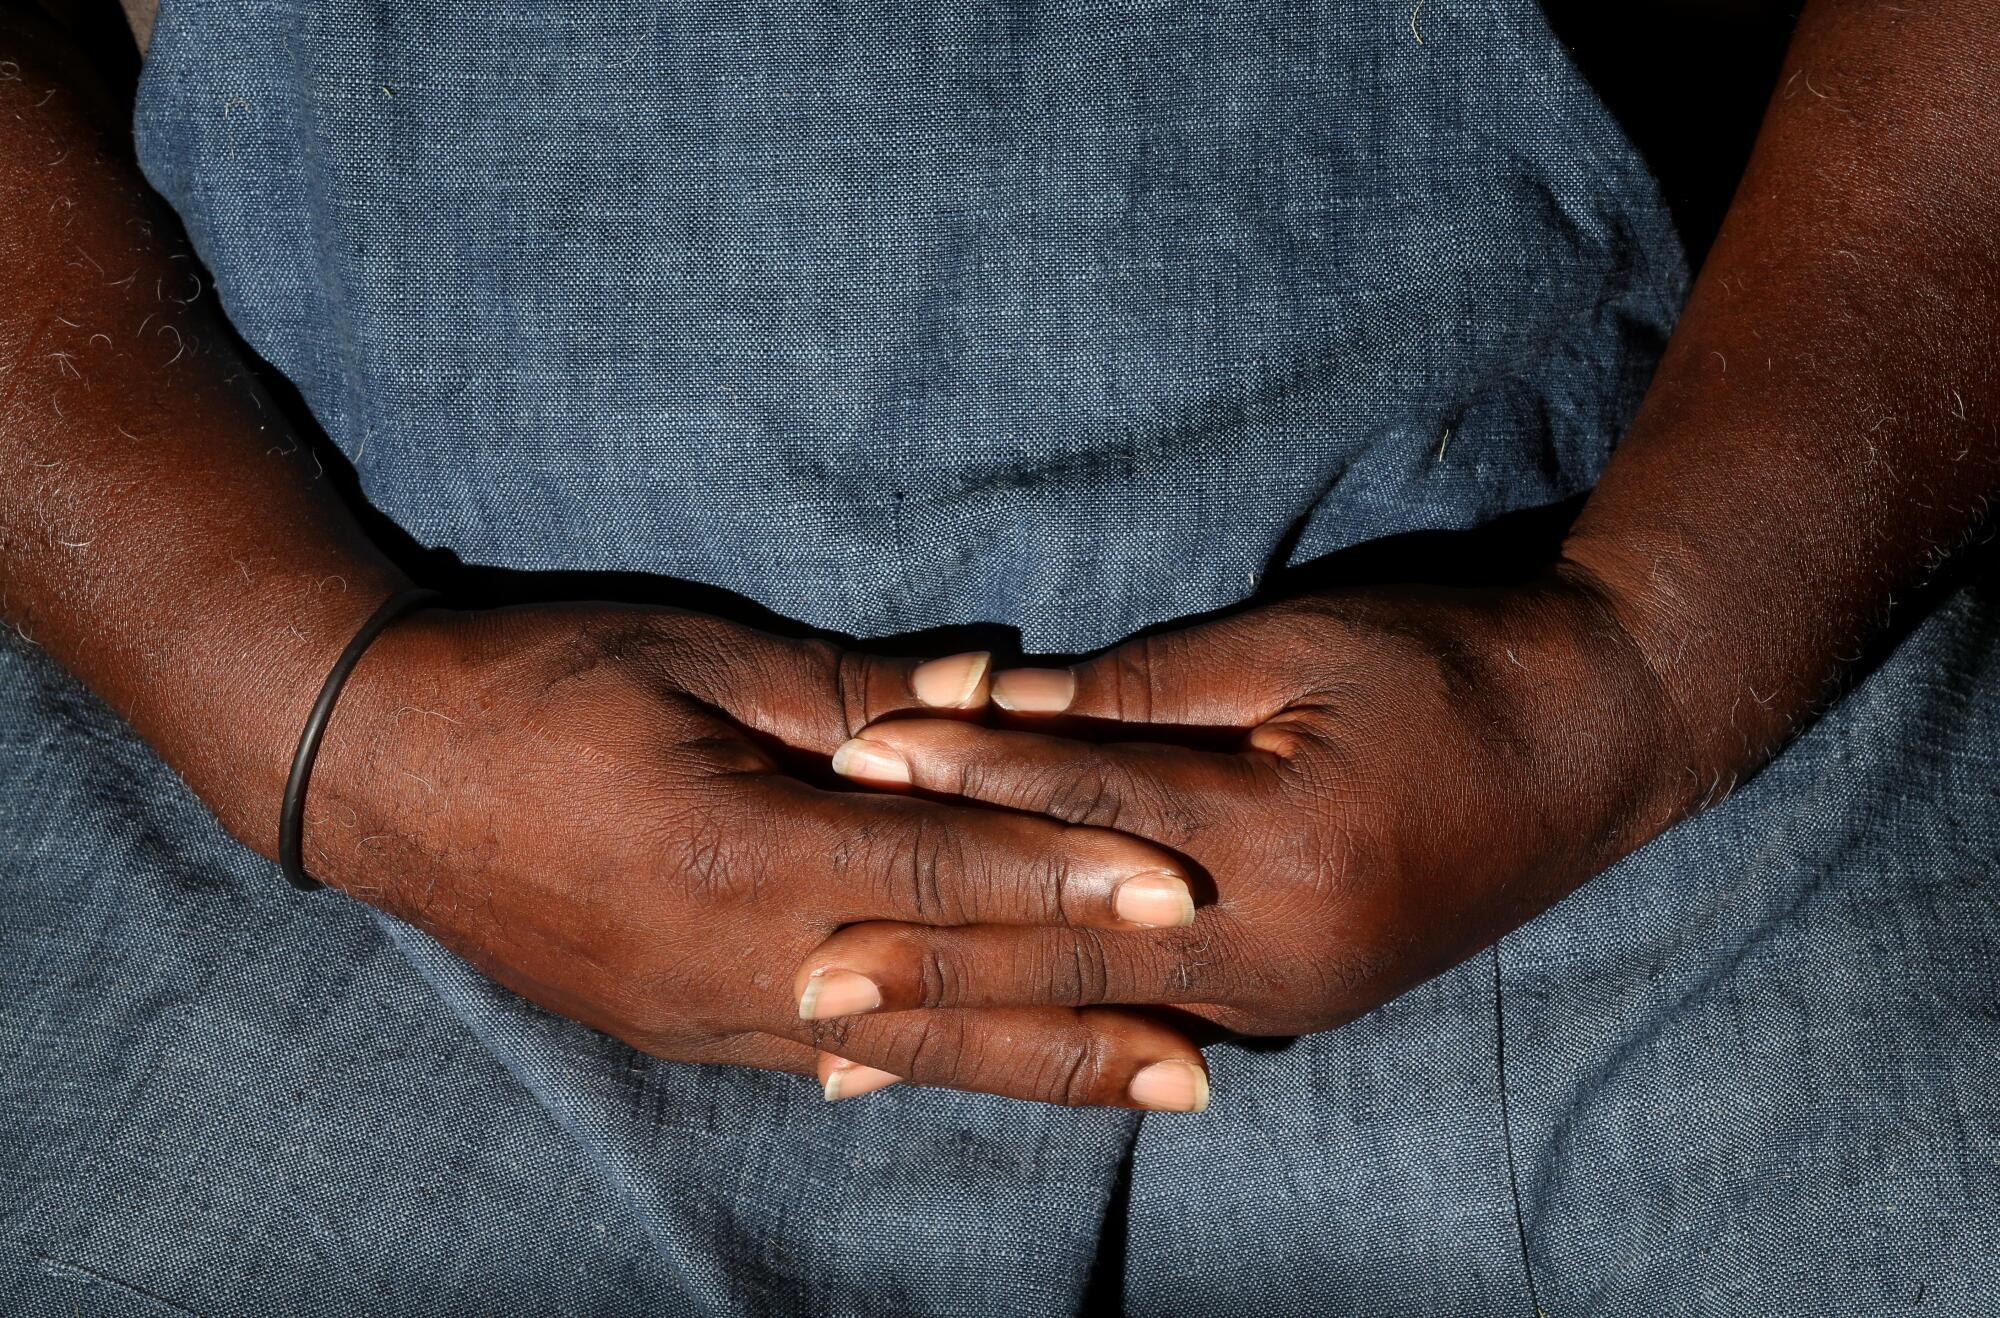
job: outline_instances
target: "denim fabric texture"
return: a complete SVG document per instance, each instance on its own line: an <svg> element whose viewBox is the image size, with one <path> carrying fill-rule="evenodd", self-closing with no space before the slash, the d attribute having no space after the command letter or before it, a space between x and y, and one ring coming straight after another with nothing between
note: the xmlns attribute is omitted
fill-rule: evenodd
<svg viewBox="0 0 2000 1318"><path fill-rule="evenodd" d="M1272 570L1406 530L1467 528L1588 490L1635 406L1685 291L1685 264L1653 182L1528 0L939 3L561 0L482 6L354 0L165 0L135 121L146 173L182 215L246 341L294 382L377 506L422 543L495 567L634 571L727 588L797 621L869 638L964 622L1014 627L1027 651L1076 652L1252 595ZM2000 586L1987 576L1946 599L1776 764L1716 810L1676 828L1495 948L1345 1029L1276 1048L1212 1047L1215 1104L1200 1118L1071 1111L902 1087L834 1106L799 1078L661 1062L514 999L421 935L338 897L301 898L232 841L120 722L18 637L0 648L0 1304L8 1312L1053 1314L1079 1311L1094 1269L1120 1268L1126 1308L1148 1315L2000 1314L2000 1046L1993 881L2000 844Z"/></svg>

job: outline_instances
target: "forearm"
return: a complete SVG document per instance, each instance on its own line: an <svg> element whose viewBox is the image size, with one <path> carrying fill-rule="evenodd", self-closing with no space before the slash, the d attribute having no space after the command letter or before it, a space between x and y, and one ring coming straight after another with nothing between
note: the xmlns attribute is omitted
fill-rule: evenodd
<svg viewBox="0 0 2000 1318"><path fill-rule="evenodd" d="M2000 110L1989 76L2000 63L2000 3L1948 0L1913 8L1823 0L1806 10L1751 164L1639 416L1572 533L1565 556L1608 585L1622 620L1658 675L1690 738L1680 806L1725 788L1769 754L1881 625L1895 597L1921 580L1977 526L2000 481Z"/></svg>
<svg viewBox="0 0 2000 1318"><path fill-rule="evenodd" d="M271 854L284 771L318 682L356 625L402 579L347 514L312 453L290 431L228 338L176 220L149 192L129 157L124 126L105 121L76 55L37 21L0 9L0 59L18 68L18 79L0 80L0 266L7 273L0 305L0 614L95 690L167 758L242 839Z"/></svg>

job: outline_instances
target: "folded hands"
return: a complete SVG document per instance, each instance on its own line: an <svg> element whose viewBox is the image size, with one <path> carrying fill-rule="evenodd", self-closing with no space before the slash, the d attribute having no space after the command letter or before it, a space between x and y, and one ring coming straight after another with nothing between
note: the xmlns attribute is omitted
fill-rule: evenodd
<svg viewBox="0 0 2000 1318"><path fill-rule="evenodd" d="M1133 641L1070 668L989 672L984 655L890 661L671 610L586 604L416 615L377 642L330 729L306 822L315 873L421 926L522 996L664 1057L816 1073L831 1097L852 1097L900 1079L1046 1101L1191 1111L1209 1098L1198 1040L1216 1032L1290 1036L1338 1026L1480 949L1664 826L1688 803L1673 711L1599 590L1578 575L1502 589L1377 588L1309 596Z"/></svg>

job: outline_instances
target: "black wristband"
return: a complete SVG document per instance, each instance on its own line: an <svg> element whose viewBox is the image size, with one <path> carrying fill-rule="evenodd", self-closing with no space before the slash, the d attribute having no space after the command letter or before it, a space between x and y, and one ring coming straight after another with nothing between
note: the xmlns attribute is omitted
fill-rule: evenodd
<svg viewBox="0 0 2000 1318"><path fill-rule="evenodd" d="M293 761L281 806L279 841L279 863L286 879L299 891L315 891L325 886L305 873L302 861L302 824L307 788L323 735L346 679L372 642L397 618L417 607L441 597L437 590L409 589L391 596L362 624L334 664L307 719Z"/></svg>

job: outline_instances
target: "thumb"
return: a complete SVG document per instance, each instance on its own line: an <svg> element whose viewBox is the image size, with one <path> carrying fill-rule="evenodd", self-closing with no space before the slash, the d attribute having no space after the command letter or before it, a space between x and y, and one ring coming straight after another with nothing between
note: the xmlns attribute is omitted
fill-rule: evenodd
<svg viewBox="0 0 2000 1318"><path fill-rule="evenodd" d="M1286 707L1293 685L1254 624L1232 620L1136 638L1067 668L1024 668L1002 671L992 678L991 701L1001 709L1020 715L1051 715L1160 726L1246 728L1256 726Z"/></svg>

